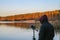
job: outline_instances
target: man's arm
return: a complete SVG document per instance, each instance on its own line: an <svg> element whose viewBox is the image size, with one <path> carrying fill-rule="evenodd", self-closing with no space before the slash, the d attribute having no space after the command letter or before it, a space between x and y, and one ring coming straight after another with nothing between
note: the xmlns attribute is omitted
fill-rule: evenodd
<svg viewBox="0 0 60 40"><path fill-rule="evenodd" d="M44 40L45 29L44 26L41 26L39 33L39 39L37 40Z"/></svg>

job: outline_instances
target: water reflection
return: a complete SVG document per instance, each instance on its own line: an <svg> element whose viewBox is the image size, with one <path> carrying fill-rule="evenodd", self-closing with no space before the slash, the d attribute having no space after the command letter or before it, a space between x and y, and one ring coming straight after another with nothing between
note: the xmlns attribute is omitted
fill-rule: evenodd
<svg viewBox="0 0 60 40"><path fill-rule="evenodd" d="M5 25L1 24L0 27L0 40L32 40L33 32L32 34L32 29L29 28L28 24L24 24L18 23L20 24L13 23L15 24L3 24ZM55 35L54 40L59 40L60 35L60 31L55 31ZM34 31L37 33L35 33L36 35L36 39L38 40L38 32ZM29 25L30 25L30 24L29 23ZM26 25L27 25L27 26L26 27Z"/></svg>
<svg viewBox="0 0 60 40"><path fill-rule="evenodd" d="M29 28L31 24L34 24L32 23L4 23L0 24L1 25L5 25L17 27L24 28Z"/></svg>

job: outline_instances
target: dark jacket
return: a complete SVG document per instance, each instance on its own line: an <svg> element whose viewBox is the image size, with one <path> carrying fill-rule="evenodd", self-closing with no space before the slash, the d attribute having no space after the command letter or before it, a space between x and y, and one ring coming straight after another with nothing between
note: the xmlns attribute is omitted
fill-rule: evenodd
<svg viewBox="0 0 60 40"><path fill-rule="evenodd" d="M48 17L46 15L40 18L43 18L41 19L40 19L41 25L42 23L39 33L39 39L37 40L53 40L54 34L54 29L52 25L48 22L48 18L44 18L45 16ZM42 22L41 23L41 21L42 21Z"/></svg>

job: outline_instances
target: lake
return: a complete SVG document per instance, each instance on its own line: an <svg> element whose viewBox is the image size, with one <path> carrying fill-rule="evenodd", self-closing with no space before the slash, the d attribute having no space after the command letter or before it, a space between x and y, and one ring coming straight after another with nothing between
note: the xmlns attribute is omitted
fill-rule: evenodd
<svg viewBox="0 0 60 40"><path fill-rule="evenodd" d="M33 36L33 32L31 28L22 28L13 26L5 25L0 25L0 40L32 40ZM59 40L60 36L60 31L55 31L55 35L54 40ZM40 32L35 31L35 34L36 40L38 40L38 33Z"/></svg>

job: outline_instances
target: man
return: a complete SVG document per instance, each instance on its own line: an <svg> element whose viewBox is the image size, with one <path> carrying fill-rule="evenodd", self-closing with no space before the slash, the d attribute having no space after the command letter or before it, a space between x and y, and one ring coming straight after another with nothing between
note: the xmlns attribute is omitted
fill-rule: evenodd
<svg viewBox="0 0 60 40"><path fill-rule="evenodd" d="M44 15L39 19L41 24L42 24L39 32L39 39L37 40L53 40L54 34L54 29L52 25L48 22L48 19L46 15Z"/></svg>

